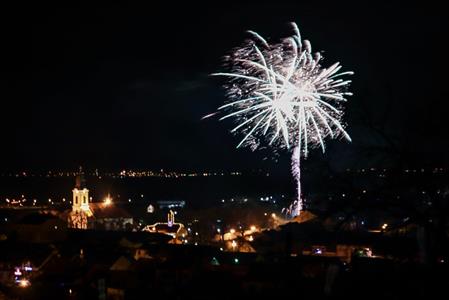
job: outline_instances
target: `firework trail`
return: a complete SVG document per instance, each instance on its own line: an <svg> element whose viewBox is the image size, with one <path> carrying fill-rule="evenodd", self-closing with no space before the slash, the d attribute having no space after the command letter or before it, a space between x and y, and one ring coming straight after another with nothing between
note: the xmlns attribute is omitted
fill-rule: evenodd
<svg viewBox="0 0 449 300"><path fill-rule="evenodd" d="M349 141L351 140L342 123L343 111L343 104L351 93L347 92L347 88L351 81L341 79L346 75L352 75L354 72L340 72L341 67L338 62L325 69L320 63L322 58L319 52L313 54L310 42L302 39L296 23L292 23L293 35L272 45L256 32L248 31L252 38L224 58L228 72L216 73L211 75L223 76L229 79L225 86L229 102L219 107L217 112L225 112L220 120L231 118L235 119L236 125L230 132L244 134L237 147L248 146L253 150L266 143L274 149L286 149L292 153L292 173L297 183L297 199L285 211L292 216L299 215L303 207L300 179L300 166L301 158L307 158L310 148L319 147L325 153L325 139L329 137L334 139L341 137Z"/></svg>

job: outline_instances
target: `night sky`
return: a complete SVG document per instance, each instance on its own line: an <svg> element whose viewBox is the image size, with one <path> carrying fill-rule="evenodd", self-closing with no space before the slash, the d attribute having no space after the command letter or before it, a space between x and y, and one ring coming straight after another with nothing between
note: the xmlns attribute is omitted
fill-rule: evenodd
<svg viewBox="0 0 449 300"><path fill-rule="evenodd" d="M117 170L125 168L177 169L190 170L204 169L247 170L262 168L273 169L280 164L288 164L288 153L273 159L268 151L253 153L247 149L234 150L238 139L230 134L231 123L210 119L201 121L201 117L213 111L224 101L223 81L207 74L221 70L222 57L248 37L245 31L251 28L272 41L291 34L288 22L296 21L304 38L311 40L313 49L322 51L325 66L340 60L345 70L355 71L345 118L354 143L331 142L325 155L316 150L309 160L329 163L337 168L384 166L445 166L449 165L448 70L448 7L441 3L425 1L420 4L390 4L374 1L361 4L326 5L321 1L296 1L295 5L272 4L234 5L223 2L206 6L180 6L171 2L165 6L128 7L110 6L54 9L42 6L25 14L4 12L6 16L2 37L1 102L0 134L2 138L1 170L23 170L70 169L82 165L88 168Z"/></svg>

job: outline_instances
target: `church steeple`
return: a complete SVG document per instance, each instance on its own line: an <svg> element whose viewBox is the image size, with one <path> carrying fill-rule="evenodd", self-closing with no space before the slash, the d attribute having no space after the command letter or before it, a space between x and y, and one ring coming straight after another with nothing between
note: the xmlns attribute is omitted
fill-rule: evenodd
<svg viewBox="0 0 449 300"><path fill-rule="evenodd" d="M86 181L84 175L84 173L81 166L79 167L79 171L76 177L75 184L75 188L79 189L83 189L86 188Z"/></svg>

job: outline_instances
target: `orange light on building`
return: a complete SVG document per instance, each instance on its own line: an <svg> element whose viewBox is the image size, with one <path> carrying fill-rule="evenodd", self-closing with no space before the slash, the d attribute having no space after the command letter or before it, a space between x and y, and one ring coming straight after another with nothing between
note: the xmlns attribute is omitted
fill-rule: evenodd
<svg viewBox="0 0 449 300"><path fill-rule="evenodd" d="M235 250L237 246L237 244L235 240L233 240L231 244L233 250L235 251Z"/></svg>
<svg viewBox="0 0 449 300"><path fill-rule="evenodd" d="M28 280L24 279L21 280L20 279L18 283L20 287L24 288L30 286L30 282Z"/></svg>
<svg viewBox="0 0 449 300"><path fill-rule="evenodd" d="M104 202L103 202L105 206L108 206L112 204L112 200L110 196L107 196L104 200Z"/></svg>

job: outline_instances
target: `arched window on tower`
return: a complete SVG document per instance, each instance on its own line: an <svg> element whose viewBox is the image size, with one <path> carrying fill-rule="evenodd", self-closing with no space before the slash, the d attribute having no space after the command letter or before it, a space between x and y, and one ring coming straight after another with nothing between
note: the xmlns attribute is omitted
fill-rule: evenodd
<svg viewBox="0 0 449 300"><path fill-rule="evenodd" d="M79 204L78 203L78 196L75 196L75 205Z"/></svg>

